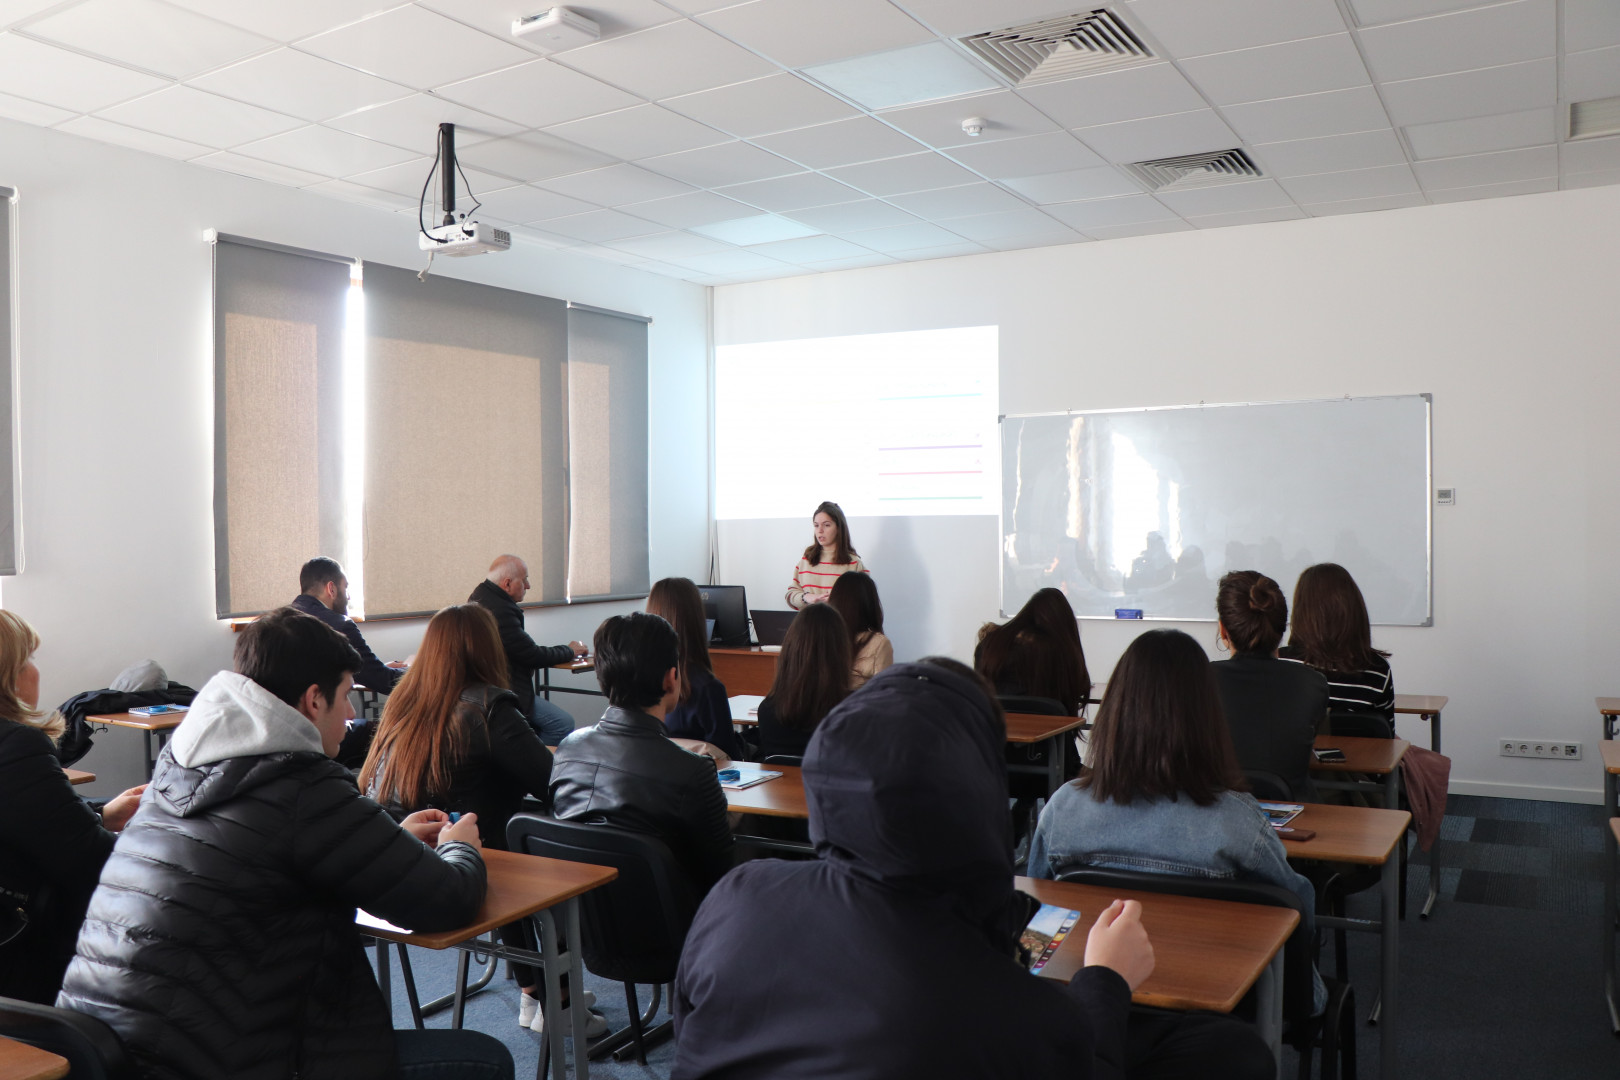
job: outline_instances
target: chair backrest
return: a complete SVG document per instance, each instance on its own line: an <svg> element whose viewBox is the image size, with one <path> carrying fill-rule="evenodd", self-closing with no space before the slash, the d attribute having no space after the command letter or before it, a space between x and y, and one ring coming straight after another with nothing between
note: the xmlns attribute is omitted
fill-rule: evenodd
<svg viewBox="0 0 1620 1080"><path fill-rule="evenodd" d="M784 766L801 767L803 763L803 755L776 754L766 756L761 763L764 766Z"/></svg>
<svg viewBox="0 0 1620 1080"><path fill-rule="evenodd" d="M97 1018L67 1009L0 997L0 1035L61 1056L69 1062L70 1076L77 1080L138 1080L138 1074L114 1031Z"/></svg>
<svg viewBox="0 0 1620 1080"><path fill-rule="evenodd" d="M997 700L1005 712L1053 716L1064 716L1068 713L1057 700L1045 697L1021 695L998 695Z"/></svg>
<svg viewBox="0 0 1620 1080"><path fill-rule="evenodd" d="M615 868L620 875L607 885L587 892L581 898L582 953L585 965L598 976L622 982L657 984L673 982L685 938L698 904L694 888L667 845L657 837L609 825L563 821L541 814L515 814L508 823L507 840L511 851Z"/></svg>
<svg viewBox="0 0 1620 1080"><path fill-rule="evenodd" d="M1243 774L1249 784L1251 793L1257 799L1261 800L1290 802L1296 800L1296 796L1287 782L1277 774L1261 770L1244 769Z"/></svg>
<svg viewBox="0 0 1620 1080"><path fill-rule="evenodd" d="M1291 1021L1309 1019L1314 1013L1314 968L1316 948L1313 934L1305 930L1310 916L1299 896L1289 889L1261 882L1189 877L1139 871L1084 867L1060 873L1058 880L1122 890L1167 894L1289 908L1300 913L1301 921L1284 946L1284 1017Z"/></svg>
<svg viewBox="0 0 1620 1080"><path fill-rule="evenodd" d="M1392 723L1380 714L1357 711L1334 710L1329 713L1329 723L1330 733L1337 736L1391 739L1394 735Z"/></svg>

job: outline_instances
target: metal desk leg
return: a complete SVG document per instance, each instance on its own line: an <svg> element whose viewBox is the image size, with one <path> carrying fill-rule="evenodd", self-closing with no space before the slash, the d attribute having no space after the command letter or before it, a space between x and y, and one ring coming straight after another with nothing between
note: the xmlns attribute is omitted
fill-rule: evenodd
<svg viewBox="0 0 1620 1080"><path fill-rule="evenodd" d="M1380 1080L1394 1080L1398 1070L1398 941L1400 874L1398 861L1393 852L1383 865L1381 876L1381 957L1380 1030L1381 1049Z"/></svg>
<svg viewBox="0 0 1620 1080"><path fill-rule="evenodd" d="M1280 948L1260 977L1256 985L1257 1001L1256 1019L1258 1032L1272 1052L1277 1064L1277 1077L1281 1080L1283 1067L1281 1047L1282 1025L1282 994L1284 950Z"/></svg>
<svg viewBox="0 0 1620 1080"><path fill-rule="evenodd" d="M547 1040L549 1044L553 1080L567 1080L564 1040L561 1025L562 965L566 958L571 1005L584 991L584 974L581 956L578 899L574 898L538 913L540 927L547 995L545 1004ZM588 1017L588 1008L571 1008L572 1025L570 1033L574 1047L574 1080L588 1080L589 1066L585 1028ZM559 950L559 930L567 936L568 950L565 954ZM537 1075L543 1077L545 1061L542 1057Z"/></svg>
<svg viewBox="0 0 1620 1080"><path fill-rule="evenodd" d="M1606 827L1604 831L1605 855L1605 895L1601 923L1606 1001L1614 1034L1620 1037L1620 1003L1617 1004L1615 942L1617 846L1613 829ZM1604 771L1605 816L1615 815L1617 798L1617 775Z"/></svg>
<svg viewBox="0 0 1620 1080"><path fill-rule="evenodd" d="M1053 737L1047 740L1048 751L1047 780L1047 798L1050 799L1064 782L1064 765L1066 757L1064 742L1065 737L1073 738L1073 732L1068 732Z"/></svg>
<svg viewBox="0 0 1620 1080"><path fill-rule="evenodd" d="M1442 718L1440 711L1429 714L1424 717L1429 720L1431 725L1431 749L1436 753L1441 753L1442 737L1442 732L1441 728Z"/></svg>
<svg viewBox="0 0 1620 1080"><path fill-rule="evenodd" d="M392 1015L393 1001L392 1003L389 952L389 942L379 938L373 940L377 947L377 959L376 968L377 980L384 999Z"/></svg>

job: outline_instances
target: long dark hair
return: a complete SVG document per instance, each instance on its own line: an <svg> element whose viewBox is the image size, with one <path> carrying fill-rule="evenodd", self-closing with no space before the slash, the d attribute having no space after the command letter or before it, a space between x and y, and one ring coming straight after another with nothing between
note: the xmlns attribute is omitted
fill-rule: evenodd
<svg viewBox="0 0 1620 1080"><path fill-rule="evenodd" d="M712 676L712 668L707 645L706 621L702 597L695 583L684 577L672 577L659 580L651 587L646 604L646 612L663 617L675 630L680 644L680 703L690 702L693 692L694 675L700 672Z"/></svg>
<svg viewBox="0 0 1620 1080"><path fill-rule="evenodd" d="M785 727L809 732L849 694L850 674L853 664L849 636L841 616L829 604L819 603L803 608L792 621L784 639L770 693L777 716Z"/></svg>
<svg viewBox="0 0 1620 1080"><path fill-rule="evenodd" d="M990 623L981 628L973 666L997 688L1011 687L1023 695L1047 697L1058 701L1069 715L1077 715L1083 702L1090 696L1091 684L1074 612L1063 592L1052 587L1036 591L1013 618L1001 626Z"/></svg>
<svg viewBox="0 0 1620 1080"><path fill-rule="evenodd" d="M883 633L883 611L877 588L869 574L852 572L839 575L831 589L826 603L842 617L849 635L852 653L857 653L871 635Z"/></svg>
<svg viewBox="0 0 1620 1080"><path fill-rule="evenodd" d="M1293 609L1294 615L1288 646L1300 660L1322 671L1349 672L1368 668L1390 653L1372 647L1369 617L1363 596L1353 578L1343 566L1332 563L1321 563L1309 567L1301 573L1295 588Z"/></svg>
<svg viewBox="0 0 1620 1080"><path fill-rule="evenodd" d="M1255 570L1229 571L1219 582L1216 604L1218 617L1234 650L1241 654L1273 655L1282 639L1287 624L1288 608L1287 602L1277 582Z"/></svg>
<svg viewBox="0 0 1620 1080"><path fill-rule="evenodd" d="M457 707L464 688L481 684L504 688L507 681L505 657L494 617L478 603L446 607L431 618L414 662L388 697L379 724L359 777L359 789L369 792L375 784L377 801L394 800L409 810L424 808L430 798L449 792L453 767L464 750L470 732L456 725Z"/></svg>
<svg viewBox="0 0 1620 1080"><path fill-rule="evenodd" d="M1211 805L1226 790L1246 790L1206 653L1192 637L1178 630L1162 629L1145 632L1134 640L1115 666L1091 736L1090 772L1077 781L1097 799L1127 805L1135 801L1186 796L1199 806Z"/></svg>
<svg viewBox="0 0 1620 1080"><path fill-rule="evenodd" d="M834 550L834 564L849 564L858 553L850 541L847 521L843 512L837 503L830 501L823 501L812 514L812 523L817 514L827 514L837 527L838 535ZM812 566L819 565L821 558L821 546L814 541L805 549L804 556Z"/></svg>

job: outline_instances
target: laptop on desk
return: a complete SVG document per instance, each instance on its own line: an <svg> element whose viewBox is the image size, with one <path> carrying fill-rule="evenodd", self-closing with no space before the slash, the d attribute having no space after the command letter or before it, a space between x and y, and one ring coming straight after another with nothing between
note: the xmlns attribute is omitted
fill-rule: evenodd
<svg viewBox="0 0 1620 1080"><path fill-rule="evenodd" d="M789 626L798 613L794 610L765 610L751 609L750 615L759 646L780 646L783 642Z"/></svg>

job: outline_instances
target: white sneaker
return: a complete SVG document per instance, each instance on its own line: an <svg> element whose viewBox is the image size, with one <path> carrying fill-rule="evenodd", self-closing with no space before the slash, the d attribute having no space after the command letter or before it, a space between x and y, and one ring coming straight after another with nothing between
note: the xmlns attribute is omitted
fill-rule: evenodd
<svg viewBox="0 0 1620 1080"><path fill-rule="evenodd" d="M519 1024L520 1028L532 1028L541 1010L541 1001L525 992L520 992L520 1003Z"/></svg>
<svg viewBox="0 0 1620 1080"><path fill-rule="evenodd" d="M585 1025L585 1034L587 1039L594 1039L606 1034L609 1029L604 1016L588 1010ZM573 1022L572 1013L573 1005L562 1010L560 1021L565 1035L571 1034ZM542 1034L545 1029L544 1009L537 1011L530 1026L530 1030Z"/></svg>

